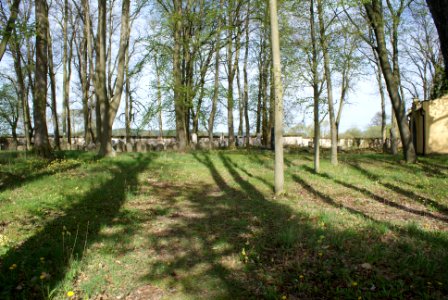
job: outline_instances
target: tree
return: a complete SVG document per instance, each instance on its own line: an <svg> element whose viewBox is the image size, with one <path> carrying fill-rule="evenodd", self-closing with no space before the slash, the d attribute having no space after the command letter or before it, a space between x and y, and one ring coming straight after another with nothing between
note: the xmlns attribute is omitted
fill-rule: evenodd
<svg viewBox="0 0 448 300"><path fill-rule="evenodd" d="M372 0L364 4L369 22L375 34L376 42L376 47L383 75L385 79L388 92L390 97L400 133L405 160L409 163L416 163L416 154L412 140L411 134L407 120L405 105L402 93L400 96L400 82L398 64L398 27L401 15L406 5L404 0L400 0L400 6L393 15L393 24L392 59L394 68L392 70L388 55L388 50L386 45L384 16L382 0ZM390 4L388 8L392 11Z"/></svg>
<svg viewBox="0 0 448 300"><path fill-rule="evenodd" d="M49 158L52 156L50 144L48 138L48 133L46 119L47 81L48 59L48 50L47 31L49 30L47 5L45 0L35 0L35 7L36 29L36 55L35 74L34 97L34 107L33 111L35 131L34 142L34 148L37 154L45 158Z"/></svg>
<svg viewBox="0 0 448 300"><path fill-rule="evenodd" d="M7 21L5 28L3 31L3 34L2 39L0 43L0 61L1 61L6 49L6 47L11 36L13 32L18 13L19 10L20 0L14 0L10 8L10 16Z"/></svg>
<svg viewBox="0 0 448 300"><path fill-rule="evenodd" d="M50 80L51 96L51 105L50 105L52 113L53 124L54 130L54 140L55 144L54 146L56 150L61 150L60 143L59 125L58 118L57 108L56 89L56 82L54 66L53 57L53 47L51 34L51 30L48 30L47 34L48 44L48 71Z"/></svg>
<svg viewBox="0 0 448 300"><path fill-rule="evenodd" d="M442 89L445 93L448 92L448 2L445 0L426 0L427 3L433 17L435 25L437 29L441 45L442 54L444 59L445 67L445 74L442 86Z"/></svg>
<svg viewBox="0 0 448 300"><path fill-rule="evenodd" d="M218 101L219 91L219 81L220 61L221 39L222 19L221 10L220 10L223 6L225 0L219 0L219 7L217 17L217 26L215 38L216 40L215 45L216 49L215 54L215 58L214 83L212 99L212 105L209 118L208 119L208 124L209 146L211 150L213 147L213 132Z"/></svg>
<svg viewBox="0 0 448 300"><path fill-rule="evenodd" d="M319 106L319 100L322 89L319 82L320 81L318 71L318 54L315 24L315 17L314 0L310 0L310 22L311 44L312 51L311 56L311 68L312 78L313 96L314 118L314 170L317 174L320 169L320 129Z"/></svg>
<svg viewBox="0 0 448 300"><path fill-rule="evenodd" d="M97 53L95 87L97 98L100 104L101 118L100 143L99 156L110 156L114 154L111 141L112 135L112 128L118 109L121 99L124 86L125 61L126 55L126 50L129 44L130 28L129 22L130 20L130 0L123 0L122 5L122 11L120 35L119 48L117 58L117 74L112 95L108 95L107 89L106 62L106 2L98 0L98 29L96 45L96 51Z"/></svg>
<svg viewBox="0 0 448 300"><path fill-rule="evenodd" d="M332 77L331 75L329 51L328 42L328 36L326 30L330 24L325 24L324 20L323 11L323 5L322 0L317 0L318 17L319 23L320 35L320 39L321 49L323 53L324 63L325 76L327 89L328 111L330 123L331 141L331 162L334 166L338 164L337 151L337 129L334 109L333 90Z"/></svg>
<svg viewBox="0 0 448 300"><path fill-rule="evenodd" d="M75 36L73 22L70 22L72 29L71 35L69 36L68 28L69 26L69 22L72 18L72 14L71 9L68 3L68 0L64 0L62 29L63 33L63 57L62 61L63 67L63 122L63 130L66 137L69 149L71 149L71 119L70 112L71 114L70 103L70 87L72 67L73 45L74 38Z"/></svg>
<svg viewBox="0 0 448 300"><path fill-rule="evenodd" d="M17 132L18 122L20 114L20 101L18 97L17 87L15 83L10 83L8 84L2 84L0 87L0 126L6 125L10 130L13 140L13 148L15 149L17 146Z"/></svg>
<svg viewBox="0 0 448 300"><path fill-rule="evenodd" d="M277 195L283 193L284 189L284 183L283 138L283 89L281 79L281 77L280 43L278 25L277 4L277 0L270 0L271 39L273 62L274 85L275 95L275 192Z"/></svg>

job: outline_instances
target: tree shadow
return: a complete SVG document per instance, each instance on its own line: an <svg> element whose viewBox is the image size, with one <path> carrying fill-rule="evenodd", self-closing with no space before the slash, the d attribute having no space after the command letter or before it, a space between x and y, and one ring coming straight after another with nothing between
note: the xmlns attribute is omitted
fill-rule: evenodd
<svg viewBox="0 0 448 300"><path fill-rule="evenodd" d="M219 155L220 159L225 162L226 166L230 165L229 167L240 170L242 172L251 178L254 178L265 185L266 186L272 191L274 190L274 185L270 182L269 182L261 176L255 175L242 167L237 164L239 163L233 162L234 161L227 159L221 152Z"/></svg>
<svg viewBox="0 0 448 300"><path fill-rule="evenodd" d="M398 227L386 221L381 221L374 218L359 210L344 205L338 202L333 198L320 191L317 190L313 187L297 174L292 175L293 180L301 185L306 190L317 198L333 207L346 210L352 214L366 219L378 225L385 226L390 229L398 233L412 237L418 238L424 240L428 242L437 244L443 247L448 247L448 241L435 235L429 234L419 229L415 228L411 228L409 229L401 227ZM315 173L313 169L307 166L305 168L308 172L326 179L332 180L336 183L348 188L352 188L352 185L346 184L331 177L327 174ZM356 186L354 190L358 191Z"/></svg>
<svg viewBox="0 0 448 300"><path fill-rule="evenodd" d="M237 168L229 155L219 153L216 161L205 153L192 153L193 157L210 172L214 184L199 182L186 184L186 188L179 194L180 187L173 184L174 193L165 197L179 196L178 202L186 209L181 210L164 220L166 225L151 238L151 247L158 255L148 266L148 272L141 279L146 282L164 281L168 290L181 291L186 297L212 299L278 299L282 294L294 299L357 298L358 296L387 298L392 290L400 297L415 296L421 292L413 290L407 285L401 289L396 287L397 281L410 282L414 280L409 274L410 268L414 272L412 265L404 272L392 262L400 261L401 252L396 250L404 245L411 251L420 245L411 239L395 240L382 240L382 235L369 228L360 228L356 231L333 228L329 225L322 226L319 218L293 209L281 200L270 199L242 176L248 171L241 167ZM334 200L306 184L305 187L329 204L338 208L346 209L357 216L379 223L363 213L337 204ZM441 267L434 270L421 270L422 281L432 276L447 278ZM378 271L363 271L358 268L368 257L378 264ZM382 278L381 291L368 290L376 278ZM430 292L437 296L447 292L442 286ZM362 281L362 288L352 288L352 280ZM432 251L441 247L429 236L427 242L436 244ZM329 239L329 244L321 244L323 235ZM178 209L182 207L170 202L171 208ZM432 261L432 254L428 252L426 259ZM306 183L298 177L293 177L300 183ZM393 279L383 274L394 273ZM426 284L418 279L413 284ZM299 279L299 274L305 274L305 279ZM448 245L443 238L443 246Z"/></svg>
<svg viewBox="0 0 448 300"><path fill-rule="evenodd" d="M82 163L74 163L67 166L58 167L57 169L49 170L42 170L38 172L30 172L31 174L24 173L20 174L16 174L9 172L0 172L0 192L8 190L12 190L19 187L34 181L36 181L55 174L64 172L78 168ZM42 168L46 168L46 166L41 166Z"/></svg>
<svg viewBox="0 0 448 300"><path fill-rule="evenodd" d="M126 226L127 234L131 234L138 226L120 212L121 207L126 199L126 195L138 186L138 175L146 169L151 160L149 156L134 155L133 159L121 160L107 160L101 162L101 171L109 170L110 178L96 185L88 192L80 197L71 191L63 191L72 205L66 209L58 216L44 224L38 232L15 248L11 249L1 257L0 265L1 271L0 299L34 299L47 298L49 292L56 288L63 279L73 262L82 260L86 250L94 243L106 238L101 233L101 228L122 222ZM91 170L92 180L100 180L95 177L95 170ZM12 265L17 265L14 270L9 269Z"/></svg>
<svg viewBox="0 0 448 300"><path fill-rule="evenodd" d="M435 215L429 212L407 207L385 198L374 193L364 188L356 186L352 184L336 179L332 177L326 173L315 173L313 169L307 166L302 167L308 172L329 180L333 181L335 183L345 187L359 192L380 203L388 206L394 208L399 209L406 212L421 216L430 218L447 223L448 223L448 218L441 216Z"/></svg>
<svg viewBox="0 0 448 300"><path fill-rule="evenodd" d="M361 167L359 163L349 162L345 163L366 177L375 181L382 185L382 186L391 190L406 197L411 200L419 203L425 206L430 206L436 209L441 213L448 214L448 207L444 206L438 202L423 196L417 194L413 192L402 188L387 182L383 182L383 178L376 174L366 169Z"/></svg>

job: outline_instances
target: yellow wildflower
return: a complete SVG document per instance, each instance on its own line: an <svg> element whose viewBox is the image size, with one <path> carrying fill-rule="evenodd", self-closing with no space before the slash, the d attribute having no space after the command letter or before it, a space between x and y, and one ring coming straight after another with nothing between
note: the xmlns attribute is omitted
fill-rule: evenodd
<svg viewBox="0 0 448 300"><path fill-rule="evenodd" d="M17 268L17 265L16 264L12 264L9 268L11 270L13 270Z"/></svg>
<svg viewBox="0 0 448 300"><path fill-rule="evenodd" d="M352 281L352 286L354 287L358 286L358 284L355 280L353 283Z"/></svg>
<svg viewBox="0 0 448 300"><path fill-rule="evenodd" d="M49 276L49 274L45 272L42 272L39 278L42 280L44 280L48 278Z"/></svg>
<svg viewBox="0 0 448 300"><path fill-rule="evenodd" d="M304 275L300 275L299 277L300 279L304 279Z"/></svg>
<svg viewBox="0 0 448 300"><path fill-rule="evenodd" d="M70 298L74 296L74 292L72 291L68 291L67 294L68 297Z"/></svg>

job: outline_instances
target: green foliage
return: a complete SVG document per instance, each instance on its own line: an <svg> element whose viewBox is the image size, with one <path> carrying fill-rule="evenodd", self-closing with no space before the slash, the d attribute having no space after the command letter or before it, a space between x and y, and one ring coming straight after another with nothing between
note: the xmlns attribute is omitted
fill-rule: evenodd
<svg viewBox="0 0 448 300"><path fill-rule="evenodd" d="M441 97L447 94L448 92L448 78L446 78L446 73L442 65L437 65L435 70L435 74L433 80L431 90L431 99L436 99Z"/></svg>

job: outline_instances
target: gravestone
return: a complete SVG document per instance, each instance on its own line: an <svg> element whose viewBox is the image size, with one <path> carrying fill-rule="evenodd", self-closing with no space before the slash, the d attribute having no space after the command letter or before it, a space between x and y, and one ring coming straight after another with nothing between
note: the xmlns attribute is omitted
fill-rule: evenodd
<svg viewBox="0 0 448 300"><path fill-rule="evenodd" d="M131 142L127 142L129 143L126 143L126 152L133 152L134 150L133 144Z"/></svg>

